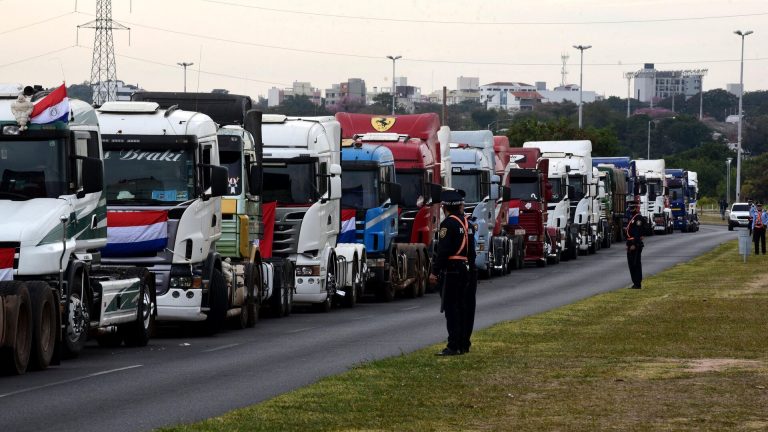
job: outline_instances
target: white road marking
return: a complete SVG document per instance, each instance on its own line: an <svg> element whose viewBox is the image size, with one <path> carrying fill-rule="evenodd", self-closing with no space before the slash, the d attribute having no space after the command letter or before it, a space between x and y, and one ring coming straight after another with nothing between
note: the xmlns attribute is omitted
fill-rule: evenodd
<svg viewBox="0 0 768 432"><path fill-rule="evenodd" d="M406 311L411 310L418 309L422 306L411 306L413 307L409 307L400 309L400 311Z"/></svg>
<svg viewBox="0 0 768 432"><path fill-rule="evenodd" d="M318 327L305 327L307 328L302 328L286 332L289 334L301 332L314 329Z"/></svg>
<svg viewBox="0 0 768 432"><path fill-rule="evenodd" d="M350 318L350 320L360 320L374 317L374 315L364 315L362 316L361 316Z"/></svg>
<svg viewBox="0 0 768 432"><path fill-rule="evenodd" d="M234 347L240 345L240 343L232 343L234 344L229 344L206 350L201 351L203 352L212 352L225 349Z"/></svg>
<svg viewBox="0 0 768 432"><path fill-rule="evenodd" d="M0 398L2 398L28 392L74 382L84 380L90 378L113 373L141 367L144 365L132 365L124 367L110 370L97 372L83 376L42 385L3 394L0 394Z"/></svg>

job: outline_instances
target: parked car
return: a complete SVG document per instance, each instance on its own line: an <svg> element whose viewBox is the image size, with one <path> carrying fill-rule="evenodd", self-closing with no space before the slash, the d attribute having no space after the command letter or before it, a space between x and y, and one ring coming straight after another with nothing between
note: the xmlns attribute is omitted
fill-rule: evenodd
<svg viewBox="0 0 768 432"><path fill-rule="evenodd" d="M730 209L729 216L728 229L732 231L734 227L749 227L751 222L750 211L750 203L734 203Z"/></svg>

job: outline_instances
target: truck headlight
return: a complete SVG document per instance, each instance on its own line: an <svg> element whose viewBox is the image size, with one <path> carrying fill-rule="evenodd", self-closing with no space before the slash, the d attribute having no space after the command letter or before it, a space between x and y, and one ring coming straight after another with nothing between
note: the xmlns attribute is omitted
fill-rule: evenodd
<svg viewBox="0 0 768 432"><path fill-rule="evenodd" d="M527 238L528 241L536 241L538 240L538 236L536 235L529 235Z"/></svg>
<svg viewBox="0 0 768 432"><path fill-rule="evenodd" d="M295 272L296 276L320 276L320 265L310 265L308 266L304 265L302 266L297 266Z"/></svg>

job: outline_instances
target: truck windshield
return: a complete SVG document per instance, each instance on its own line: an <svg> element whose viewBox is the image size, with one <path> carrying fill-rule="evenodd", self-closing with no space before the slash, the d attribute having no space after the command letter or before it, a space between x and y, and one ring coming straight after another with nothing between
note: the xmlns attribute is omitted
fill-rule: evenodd
<svg viewBox="0 0 768 432"><path fill-rule="evenodd" d="M280 204L295 204L304 205L311 204L317 201L319 195L316 185L315 163L311 162L265 162L263 170L263 202L270 202L275 201Z"/></svg>
<svg viewBox="0 0 768 432"><path fill-rule="evenodd" d="M573 186L575 194L574 199L577 200L581 200L585 196L584 185L584 177L580 175L569 175L569 186Z"/></svg>
<svg viewBox="0 0 768 432"><path fill-rule="evenodd" d="M153 151L125 148L104 152L104 172L108 204L115 205L125 205L148 204L165 205L187 201L195 196L195 175L194 156L191 150L168 150Z"/></svg>
<svg viewBox="0 0 768 432"><path fill-rule="evenodd" d="M562 200L563 196L562 192L563 188L563 184L560 178L550 178L548 180L552 188L552 196L549 202L554 203L560 202Z"/></svg>
<svg viewBox="0 0 768 432"><path fill-rule="evenodd" d="M397 181L401 186L401 196L406 208L420 207L426 203L424 192L424 177L422 172L397 172Z"/></svg>
<svg viewBox="0 0 768 432"><path fill-rule="evenodd" d="M380 192L381 188L378 176L378 169L374 170L354 170L344 171L342 178L342 195L341 202L343 207L349 207L361 210L377 207L381 204L380 199Z"/></svg>
<svg viewBox="0 0 768 432"><path fill-rule="evenodd" d="M463 190L466 194L464 199L466 203L477 203L481 201L485 198L481 192L481 176L479 172L474 173L463 173L459 174L455 173L452 178L452 188Z"/></svg>
<svg viewBox="0 0 768 432"><path fill-rule="evenodd" d="M242 172L241 153L236 151L219 151L220 165L228 169L228 180L227 195L232 196L237 196L241 195L244 182L243 183Z"/></svg>
<svg viewBox="0 0 768 432"><path fill-rule="evenodd" d="M656 180L650 181L650 179L647 183L648 191L649 195L658 196L662 194L663 190L661 186L661 182L660 180Z"/></svg>
<svg viewBox="0 0 768 432"><path fill-rule="evenodd" d="M682 200L684 197L683 192L683 188L681 187L676 187L674 188L670 188L669 192L670 194L670 198L674 200Z"/></svg>
<svg viewBox="0 0 768 432"><path fill-rule="evenodd" d="M538 179L535 177L511 177L510 182L511 194L513 199L522 200L539 200L540 189ZM553 186L553 197L555 193L555 189Z"/></svg>
<svg viewBox="0 0 768 432"><path fill-rule="evenodd" d="M66 143L62 140L41 140L37 141L6 141L0 142L0 199L7 200L21 201L36 198L56 198L67 193L66 168L66 162L63 153Z"/></svg>

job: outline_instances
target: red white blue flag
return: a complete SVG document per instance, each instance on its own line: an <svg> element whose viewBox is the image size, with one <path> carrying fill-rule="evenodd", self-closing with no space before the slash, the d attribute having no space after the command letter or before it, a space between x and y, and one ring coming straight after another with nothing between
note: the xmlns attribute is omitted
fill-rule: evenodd
<svg viewBox="0 0 768 432"><path fill-rule="evenodd" d="M11 280L13 279L13 268L15 256L15 248L0 248L0 281Z"/></svg>
<svg viewBox="0 0 768 432"><path fill-rule="evenodd" d="M102 251L102 255L108 257L128 257L140 254L161 251L167 246L168 238L168 215L167 211L126 211L120 212L107 212L107 245Z"/></svg>
<svg viewBox="0 0 768 432"><path fill-rule="evenodd" d="M46 124L56 122L67 122L70 114L70 106L65 86L64 84L50 93L42 99L35 103L33 110L30 116L30 122L34 124Z"/></svg>
<svg viewBox="0 0 768 432"><path fill-rule="evenodd" d="M354 209L343 209L341 213L341 228L338 243L355 243L356 227L355 229L356 220L355 216L356 212Z"/></svg>

